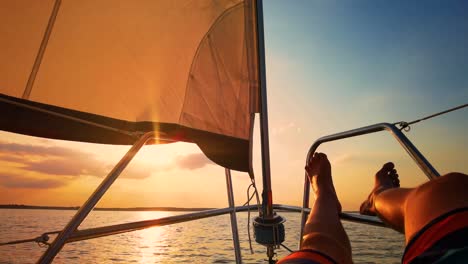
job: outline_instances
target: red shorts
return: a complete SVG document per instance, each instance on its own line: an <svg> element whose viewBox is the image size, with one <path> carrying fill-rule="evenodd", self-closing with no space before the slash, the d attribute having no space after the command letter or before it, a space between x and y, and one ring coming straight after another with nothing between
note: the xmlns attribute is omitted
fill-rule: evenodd
<svg viewBox="0 0 468 264"><path fill-rule="evenodd" d="M428 263L432 263L446 259L449 263L454 262L448 260L448 255L457 255L457 260L461 258L467 258L465 263L468 263L468 208L460 208L441 215L433 220L414 235L407 245L402 260L403 264ZM451 256L452 260L455 256Z"/></svg>
<svg viewBox="0 0 468 264"><path fill-rule="evenodd" d="M310 249L306 249L294 252L277 262L277 264L301 264L305 263L310 264L336 264L336 262L330 257L318 251Z"/></svg>

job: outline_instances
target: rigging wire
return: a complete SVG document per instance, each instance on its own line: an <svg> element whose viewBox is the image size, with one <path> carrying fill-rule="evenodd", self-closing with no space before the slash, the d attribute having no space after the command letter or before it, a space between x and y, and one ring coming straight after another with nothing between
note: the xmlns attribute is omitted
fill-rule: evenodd
<svg viewBox="0 0 468 264"><path fill-rule="evenodd" d="M450 112L458 110L468 106L468 104L463 104L458 106L457 106L441 112L435 113L431 115L418 119L408 122L402 121L394 123L394 125L398 125L400 126L400 130L405 130L403 131L409 132L411 129L410 125L429 119L440 115L446 114Z"/></svg>

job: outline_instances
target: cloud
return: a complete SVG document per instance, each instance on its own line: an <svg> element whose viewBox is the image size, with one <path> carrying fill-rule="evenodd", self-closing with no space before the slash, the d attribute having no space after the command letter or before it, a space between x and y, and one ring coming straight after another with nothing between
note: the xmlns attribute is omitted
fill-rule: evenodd
<svg viewBox="0 0 468 264"><path fill-rule="evenodd" d="M272 135L276 136L280 136L284 134L291 133L291 132L297 134L302 132L302 131L301 127L297 126L295 122L290 122L288 123L278 127L274 127L272 130Z"/></svg>
<svg viewBox="0 0 468 264"><path fill-rule="evenodd" d="M10 143L0 142L0 152L1 154L5 153L19 155L25 155L44 156L65 157L63 156L70 157L76 157L74 158L82 157L86 157L87 153L76 151L75 150L61 147L49 146L42 146L26 144Z"/></svg>
<svg viewBox="0 0 468 264"><path fill-rule="evenodd" d="M57 179L40 179L28 177L21 176L20 174L8 173L10 174L2 173L0 176L0 186L8 188L17 188L38 189L42 189L57 188L66 185L65 181Z"/></svg>
<svg viewBox="0 0 468 264"><path fill-rule="evenodd" d="M337 165L338 164L346 163L348 162L355 161L357 159L356 155L351 154L347 153L343 154L341 154L335 157L336 158L330 158L332 159L332 163Z"/></svg>
<svg viewBox="0 0 468 264"><path fill-rule="evenodd" d="M0 156L0 159L3 161L15 163L22 163L24 162L24 158L20 156L14 156L16 155L8 156L4 155L6 156Z"/></svg>
<svg viewBox="0 0 468 264"><path fill-rule="evenodd" d="M78 166L77 166L76 162L72 161L64 160L45 160L41 161L23 161L23 168L27 170L47 174L58 175L80 176L85 170Z"/></svg>
<svg viewBox="0 0 468 264"><path fill-rule="evenodd" d="M0 173L0 186L11 188L33 188L37 189L54 188L60 187L77 178L82 176L105 177L112 169L116 165L97 159L94 154L75 149L52 146L43 146L24 144L0 142L0 161L15 163L15 175L9 170L5 174L5 168ZM148 178L152 174L170 171L175 169L194 170L202 168L213 163L201 153L193 153L186 155L180 155L175 157L173 161L166 165L159 166L142 163L140 162L132 163L121 173L120 178L133 179L138 180ZM26 177L29 173L34 173L33 177ZM37 177L41 175L42 179Z"/></svg>
<svg viewBox="0 0 468 264"><path fill-rule="evenodd" d="M178 167L182 169L193 170L199 169L209 164L213 164L204 154L200 153L192 153L194 154L190 154L176 157L175 163Z"/></svg>
<svg viewBox="0 0 468 264"><path fill-rule="evenodd" d="M52 146L43 146L0 142L0 160L4 161L17 163L22 170L49 175L78 177L83 175L99 177L106 176L116 164L110 164L97 159L93 154L74 149ZM122 178L141 179L149 177L152 170L144 164L138 164L141 168L135 169L133 165L127 172L122 175Z"/></svg>
<svg viewBox="0 0 468 264"><path fill-rule="evenodd" d="M163 167L151 167L145 164L143 164L136 163L128 166L122 173L119 177L122 178L140 180L140 179L144 179L151 176L152 173L155 173L168 170L167 168ZM109 169L102 175L107 175L111 170L114 166L114 165L110 166L109 165Z"/></svg>

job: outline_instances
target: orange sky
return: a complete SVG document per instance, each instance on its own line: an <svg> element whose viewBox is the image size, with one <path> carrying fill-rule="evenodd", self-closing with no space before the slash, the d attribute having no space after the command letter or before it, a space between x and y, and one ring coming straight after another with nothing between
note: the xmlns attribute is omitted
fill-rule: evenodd
<svg viewBox="0 0 468 264"><path fill-rule="evenodd" d="M465 103L468 97L466 72L468 60L462 56L466 50L468 39L456 29L463 25L457 19L466 19L465 15L441 14L441 19L433 19L431 14L416 7L412 10L419 19L408 20L406 9L379 18L377 10L362 13L367 9L343 8L325 4L316 7L313 1L305 2L304 7L269 1L265 5L265 26L273 198L275 203L301 205L304 174L304 162L307 151L314 140L322 136L380 122L408 121ZM129 146L111 146L41 139L4 132L0 132L0 204L19 204L73 206L81 205L103 178L126 152ZM148 146L143 149L98 205L103 207L166 206L193 207L227 207L226 185L223 168L215 165L203 156L196 145L184 143ZM372 186L372 176L387 160L396 163L403 186L413 186L427 179L393 138L386 131L377 134L324 145L318 150L327 153L332 163L336 188L345 210L356 210ZM415 125L407 135L441 174L453 171L467 172L467 109ZM236 204L241 206L246 200L246 191L251 181L246 174L234 172L233 176ZM254 162L258 188L262 190L258 127L257 123L254 139ZM18 77L19 71L14 68L10 73L5 71L7 81ZM11 64L23 68L23 75L29 75L29 64ZM12 61L21 59L9 53L5 57ZM151 71L145 73L152 78L159 77ZM153 41L159 41L159 35L152 35ZM13 27L2 27L11 33ZM90 86L89 94L94 95L94 89ZM29 6L32 13L39 11ZM63 89L58 83L57 90ZM401 32L394 28L404 28Z"/></svg>
<svg viewBox="0 0 468 264"><path fill-rule="evenodd" d="M81 205L115 163L124 155L129 146L114 146L49 140L1 132L0 149L0 178L1 204L15 203L20 204L67 206ZM224 170L204 157L196 145L185 143L145 146L97 206L106 207L165 206L192 207L227 207ZM382 163L390 160L394 161L399 171L403 186L411 186L427 180L409 157L393 138L385 132L323 145L319 150L327 153L332 163L336 188L345 210L356 210L372 185L372 176ZM314 128L300 127L292 122L274 121L271 134L272 175L274 202L295 205L301 205L303 180L303 170L305 154L314 137L305 136ZM415 128L409 135L416 145L426 144L419 148L442 174L451 170L466 171L466 155L449 156L449 153L462 153L466 150L455 142L446 144L425 138L428 134ZM236 204L241 206L246 200L246 189L250 183L247 174L234 172L233 176ZM260 152L256 143L254 164L259 188L261 189ZM433 133L437 132L447 137L457 138L457 134L446 131L437 131L440 127L428 125L424 127ZM255 132L257 141L259 134Z"/></svg>

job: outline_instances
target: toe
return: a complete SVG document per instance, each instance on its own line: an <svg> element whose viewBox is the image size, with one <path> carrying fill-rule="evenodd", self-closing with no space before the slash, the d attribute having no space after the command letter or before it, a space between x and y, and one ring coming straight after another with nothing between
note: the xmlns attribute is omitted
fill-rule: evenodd
<svg viewBox="0 0 468 264"><path fill-rule="evenodd" d="M400 187L400 183L399 176L397 173L392 173L390 176L392 180L393 186L396 187Z"/></svg>
<svg viewBox="0 0 468 264"><path fill-rule="evenodd" d="M316 173L317 168L316 168L319 161L319 156L318 158L317 153L316 153L312 156L311 156L306 165L305 169L309 177L311 177L315 175Z"/></svg>
<svg viewBox="0 0 468 264"><path fill-rule="evenodd" d="M391 173L394 168L394 164L391 162L387 162L389 163L385 163L383 166L376 174L379 178L383 178L387 176L387 175Z"/></svg>
<svg viewBox="0 0 468 264"><path fill-rule="evenodd" d="M322 161L324 157L323 158L324 154L322 153L316 152L311 159L311 164L315 164L313 165L316 166Z"/></svg>
<svg viewBox="0 0 468 264"><path fill-rule="evenodd" d="M318 155L317 154L319 153L315 153L309 157L308 164L306 164L310 167L312 167L312 165L316 163L318 159Z"/></svg>
<svg viewBox="0 0 468 264"><path fill-rule="evenodd" d="M386 163L385 163L380 171L385 172L389 172L393 170L394 168L394 164L392 162L388 162Z"/></svg>
<svg viewBox="0 0 468 264"><path fill-rule="evenodd" d="M327 155L324 153L316 153L316 157L317 156L321 159L327 158Z"/></svg>

